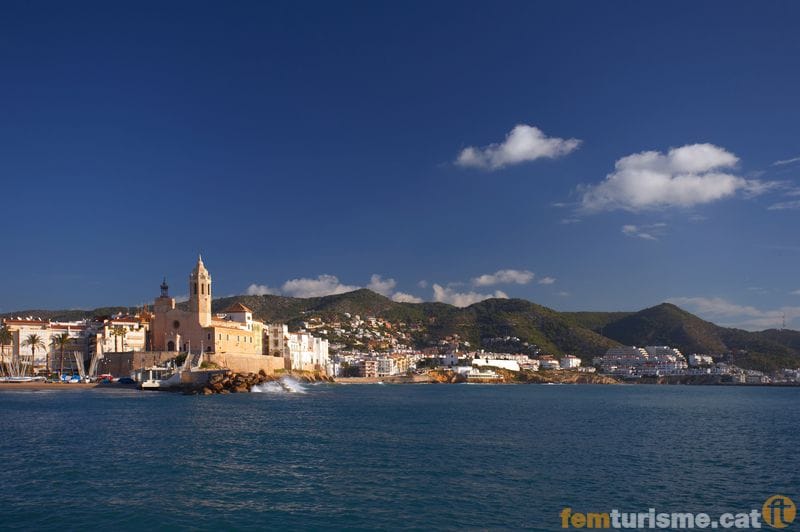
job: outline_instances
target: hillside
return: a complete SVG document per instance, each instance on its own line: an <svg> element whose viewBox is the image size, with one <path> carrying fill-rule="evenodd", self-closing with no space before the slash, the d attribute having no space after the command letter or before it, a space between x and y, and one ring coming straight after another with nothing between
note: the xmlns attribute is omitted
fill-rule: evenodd
<svg viewBox="0 0 800 532"><path fill-rule="evenodd" d="M426 323L427 334L421 340L436 341L455 334L468 341L474 346L482 346L482 339L508 336L517 337L555 354L568 353L598 353L617 343L570 321L555 311L521 299L490 299L465 308L460 308L441 303L398 303L366 289L345 294L305 299L299 299L268 295L262 296L238 296L215 301L214 310L219 312L234 302L240 302L251 308L259 319L297 324L304 316L316 315L331 320L346 312L359 315L380 317L393 322Z"/></svg>
<svg viewBox="0 0 800 532"><path fill-rule="evenodd" d="M665 303L636 312L559 312L522 299L489 299L462 309L442 303L399 303L367 289L342 294L304 299L272 295L256 296L236 296L218 299L213 302L213 312L220 312L235 302L240 302L253 310L256 317L267 322L284 322L295 328L311 317L318 317L327 322L339 320L344 314L380 317L392 322L402 322L415 326L413 341L418 347L435 344L439 340L456 334L476 348L494 350L525 351L527 343L553 354L574 353L587 360L615 345L671 345L686 353L733 354L735 363L747 368L768 369L800 366L800 331L772 330L753 332L717 326L671 304ZM37 316L45 319L69 320L128 311L125 307L105 307L92 310L28 310L9 313L3 316ZM519 340L504 341L508 336Z"/></svg>
<svg viewBox="0 0 800 532"><path fill-rule="evenodd" d="M626 345L668 345L675 346L688 353L719 353L727 351L727 347L720 337L721 328L671 304L663 303L607 323L603 327L603 334Z"/></svg>
<svg viewBox="0 0 800 532"><path fill-rule="evenodd" d="M668 345L676 347L686 354L695 353L717 354L733 353L735 364L748 368L768 370L783 367L797 367L800 363L800 332L789 330L771 330L756 332L722 327L706 321L672 304L664 303L635 313L585 313L593 315L585 323L597 332L624 345ZM572 313L573 319L580 320L582 313Z"/></svg>

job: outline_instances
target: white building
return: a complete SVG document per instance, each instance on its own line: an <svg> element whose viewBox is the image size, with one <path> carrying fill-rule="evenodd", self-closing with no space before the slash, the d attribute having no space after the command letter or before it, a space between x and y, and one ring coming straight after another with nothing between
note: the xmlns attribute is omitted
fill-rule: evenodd
<svg viewBox="0 0 800 532"><path fill-rule="evenodd" d="M8 364L16 363L27 368L25 372L37 371L52 371L60 369L61 363L61 349L54 343L54 338L65 333L69 336L69 341L64 350L65 364L65 369L74 367L76 363L74 353L78 353L83 358L87 351L88 342L87 337L91 330L86 321L60 322L53 322L31 317L3 318L2 325L8 329L12 336L11 345L3 346L1 358L4 370L8 370ZM33 346L30 341L34 335L38 340Z"/></svg>
<svg viewBox="0 0 800 532"><path fill-rule="evenodd" d="M651 358L668 357L677 357L675 358L683 357L682 353L676 348L672 348L668 346L646 346L645 350Z"/></svg>
<svg viewBox="0 0 800 532"><path fill-rule="evenodd" d="M274 356L282 356L289 361L291 369L305 371L324 371L329 375L333 375L333 366L329 354L329 347L328 340L316 337L309 333L304 331L293 333L288 331L288 326L284 324L265 324L264 329L264 342L266 354Z"/></svg>
<svg viewBox="0 0 800 532"><path fill-rule="evenodd" d="M709 366L713 365L713 360L711 356L705 355L695 354L691 354L688 358L688 362L689 366L697 367L700 366Z"/></svg>
<svg viewBox="0 0 800 532"><path fill-rule="evenodd" d="M542 359L539 359L539 366L541 370L557 370L561 368L559 361L551 358L546 358Z"/></svg>
<svg viewBox="0 0 800 532"><path fill-rule="evenodd" d="M458 364L458 353L454 352L450 352L439 357L440 365L445 366L454 366Z"/></svg>
<svg viewBox="0 0 800 532"><path fill-rule="evenodd" d="M685 358L679 350L666 346L649 346L645 348L641 348L634 346L624 346L609 349L604 357L599 360L601 368L604 373L627 376L656 376L678 374L684 373L688 366Z"/></svg>
<svg viewBox="0 0 800 532"><path fill-rule="evenodd" d="M479 369L474 367L466 374L467 380L488 381L500 380L503 377L490 369Z"/></svg>
<svg viewBox="0 0 800 532"><path fill-rule="evenodd" d="M500 368L512 371L520 371L520 364L515 360L480 358L475 358L472 362L472 366L482 367L487 366Z"/></svg>
<svg viewBox="0 0 800 532"><path fill-rule="evenodd" d="M114 352L141 351L146 349L147 328L138 318L129 316L117 316L92 323L92 328L96 330L95 334L97 350L99 354Z"/></svg>
<svg viewBox="0 0 800 532"><path fill-rule="evenodd" d="M288 348L288 353L291 364L291 369L309 371L322 371L329 372L330 361L327 340L315 337L306 332L300 332L296 333L289 333L286 344Z"/></svg>
<svg viewBox="0 0 800 532"><path fill-rule="evenodd" d="M576 356L572 355L567 355L562 357L560 361L560 365L561 369L567 369L565 370L573 369L577 368L581 366L581 359Z"/></svg>
<svg viewBox="0 0 800 532"><path fill-rule="evenodd" d="M632 360L647 359L649 356L647 352L644 348L633 346L623 346L619 347L609 348L606 353L604 359L607 362L611 360Z"/></svg>

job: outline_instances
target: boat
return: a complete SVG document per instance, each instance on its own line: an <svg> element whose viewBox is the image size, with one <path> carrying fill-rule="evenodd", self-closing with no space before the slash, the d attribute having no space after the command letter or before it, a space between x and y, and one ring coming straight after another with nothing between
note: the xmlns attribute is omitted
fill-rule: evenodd
<svg viewBox="0 0 800 532"><path fill-rule="evenodd" d="M9 377L0 377L0 383L21 383L42 382L46 381L45 377L41 376L13 376Z"/></svg>

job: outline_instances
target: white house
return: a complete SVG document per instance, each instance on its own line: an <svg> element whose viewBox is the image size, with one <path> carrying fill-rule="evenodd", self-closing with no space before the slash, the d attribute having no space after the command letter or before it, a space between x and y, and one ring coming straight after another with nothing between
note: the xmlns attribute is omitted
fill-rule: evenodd
<svg viewBox="0 0 800 532"><path fill-rule="evenodd" d="M520 371L520 364L515 360L495 359L485 358L474 358L471 365L480 367L487 366L500 368L512 371Z"/></svg>

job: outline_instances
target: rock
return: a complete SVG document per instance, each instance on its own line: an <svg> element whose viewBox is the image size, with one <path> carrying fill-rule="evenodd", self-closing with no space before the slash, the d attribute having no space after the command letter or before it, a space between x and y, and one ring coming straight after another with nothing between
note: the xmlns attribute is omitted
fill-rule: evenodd
<svg viewBox="0 0 800 532"><path fill-rule="evenodd" d="M231 391L234 393L245 393L249 392L249 390L247 386L243 384L241 385L235 386Z"/></svg>
<svg viewBox="0 0 800 532"><path fill-rule="evenodd" d="M266 372L262 369L260 369L258 373L259 376L263 378L266 378L267 376Z"/></svg>
<svg viewBox="0 0 800 532"><path fill-rule="evenodd" d="M210 385L210 386L214 392L219 392L224 388L221 382L217 382Z"/></svg>
<svg viewBox="0 0 800 532"><path fill-rule="evenodd" d="M214 390L208 387L203 387L202 392L201 390L202 395L210 395L214 394Z"/></svg>

